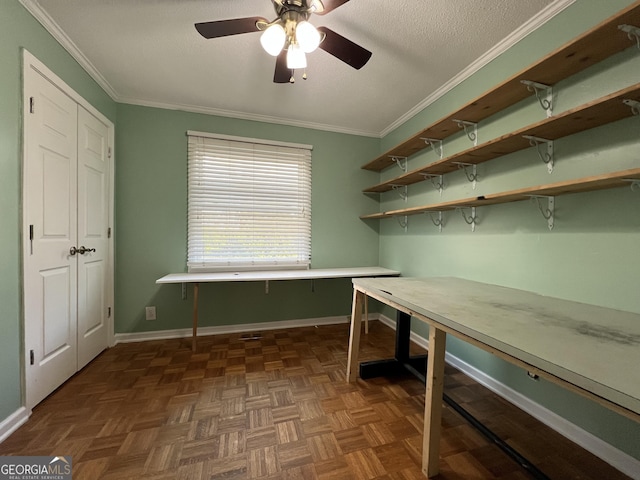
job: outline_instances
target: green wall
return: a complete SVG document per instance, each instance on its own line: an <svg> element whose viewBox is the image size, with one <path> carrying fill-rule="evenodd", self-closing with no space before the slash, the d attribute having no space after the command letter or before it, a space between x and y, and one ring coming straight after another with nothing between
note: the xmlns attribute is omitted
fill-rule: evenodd
<svg viewBox="0 0 640 480"><path fill-rule="evenodd" d="M21 198L22 74L22 48L27 49L111 120L115 120L115 104L96 84L76 62L16 0L1 0L0 6L0 214L0 330L0 405L0 422L13 413L22 405L21 394L21 347L22 343L21 310L21 216L20 212Z"/></svg>
<svg viewBox="0 0 640 480"><path fill-rule="evenodd" d="M192 130L307 144L313 145L312 172L312 268L318 268L378 265L378 226L356 221L360 211L377 208L377 200L359 194L367 180L360 168L363 158L374 157L379 148L379 139L325 132L294 127L128 105L118 105L117 139L116 200L116 333L125 333L190 327L192 307L191 289L186 300L181 299L181 285L156 285L155 280L168 273L186 271L187 153L186 131ZM316 281L313 293L309 281L270 282L270 294L265 294L264 283L206 284L201 286L200 326L241 324L342 315L349 314L351 297L349 280ZM144 309L148 304L157 306L157 321L145 321Z"/></svg>
<svg viewBox="0 0 640 480"><path fill-rule="evenodd" d="M404 231L394 219L380 220L380 265L401 270L404 276L454 276L527 290L572 300L640 313L640 192L626 188L557 197L555 226L552 232L535 205L525 202L478 208L479 222L473 234L459 212L444 213L445 225L441 234L427 215L409 216L408 232ZM480 179L474 191L462 172L454 172L445 176L445 189L441 197L429 182L410 186L407 204L393 192L382 194L379 210L362 211L366 213L427 204L554 182L640 166L640 116L631 118L555 141L555 169L550 175L533 148L479 165ZM586 0L577 2L383 139L382 148L386 150L457 108L631 3L623 0L605 2ZM524 371L451 337L447 342L449 352L634 457L640 460L640 425L544 381L531 381ZM630 48L599 64L554 86L555 113L561 112L636 83L640 80L640 53L629 41ZM545 114L532 97L479 124L480 143L543 119ZM470 141L461 133L444 142L446 155L472 147ZM409 170L432 162L437 158L431 150L410 158ZM400 171L395 167L370 177L369 185L397 176ZM426 338L426 329L419 325L415 329ZM393 318L394 312L385 309L385 313Z"/></svg>

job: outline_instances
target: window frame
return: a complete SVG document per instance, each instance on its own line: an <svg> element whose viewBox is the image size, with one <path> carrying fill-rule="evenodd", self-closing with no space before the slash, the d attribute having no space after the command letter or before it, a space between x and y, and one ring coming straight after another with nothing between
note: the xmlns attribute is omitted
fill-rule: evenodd
<svg viewBox="0 0 640 480"><path fill-rule="evenodd" d="M311 254L312 145L308 145L187 130L188 147L187 162L188 166L187 183L187 272L216 272L297 269L310 269ZM211 241L204 238L208 235L224 236L223 227L211 230L212 225L224 225L231 229L241 244L236 253L237 258L229 260L228 255L233 255L233 248L219 249L222 254L216 257L207 248ZM240 165L250 165L250 176L229 170L227 181L221 179L217 174L224 168L224 164L234 160ZM287 251L274 248L276 235L270 237L275 225L285 225L285 248L290 247L292 255L287 257ZM247 245L253 242L262 243L268 251L282 256L272 256L262 260L255 253L251 259L245 256L254 248ZM254 194L256 180L260 180L261 194L272 195L277 200L274 208L264 208L264 197L258 202ZM236 188L229 198L241 200L234 205L253 204L241 208L229 210L228 194L222 195L228 180ZM265 183L261 170L275 170L273 179ZM234 219L253 218L238 227L242 232L237 232L233 223ZM201 194L209 191L219 191L218 195ZM289 189L282 194L282 185L290 185ZM257 237L250 237L257 231ZM245 223L253 226L244 227Z"/></svg>

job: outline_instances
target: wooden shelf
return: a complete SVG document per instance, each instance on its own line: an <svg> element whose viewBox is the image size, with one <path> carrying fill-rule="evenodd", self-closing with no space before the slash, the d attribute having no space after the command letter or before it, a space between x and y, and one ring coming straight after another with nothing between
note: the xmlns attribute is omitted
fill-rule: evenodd
<svg viewBox="0 0 640 480"><path fill-rule="evenodd" d="M361 216L360 219L377 219L398 216L405 216L423 213L453 210L457 208L486 206L521 201L537 196L554 196L630 186L633 180L640 181L640 167L627 170L548 184L481 196L401 209Z"/></svg>
<svg viewBox="0 0 640 480"><path fill-rule="evenodd" d="M626 33L619 30L618 26L624 24L640 26L640 0L536 62L454 112L415 134L362 167L367 170L381 171L395 163L392 157L409 157L429 146L421 138L445 139L460 130L453 120L457 119L473 122L478 122L522 100L531 95L526 86L521 83L522 79L548 85L553 85L566 78L603 60L614 54L633 46Z"/></svg>
<svg viewBox="0 0 640 480"><path fill-rule="evenodd" d="M530 136L554 140L629 117L633 116L632 109L622 102L626 99L640 101L640 83L634 85L567 111L559 115L547 118L539 122L458 153L363 190L366 193L380 193L392 190L394 186L403 186L425 181L425 174L436 175L442 175L458 169L458 163L477 164L511 153L531 147L530 141L523 136Z"/></svg>

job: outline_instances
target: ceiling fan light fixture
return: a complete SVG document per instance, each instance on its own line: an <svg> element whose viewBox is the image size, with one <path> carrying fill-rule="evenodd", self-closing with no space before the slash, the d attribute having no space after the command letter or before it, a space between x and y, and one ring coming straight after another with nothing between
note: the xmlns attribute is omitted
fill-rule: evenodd
<svg viewBox="0 0 640 480"><path fill-rule="evenodd" d="M273 79L274 83L286 83L293 80L293 71L306 69L307 64L306 53L310 53L319 48L358 71L366 64L372 56L371 52L325 26L315 27L307 20L314 14L324 15L351 1L349 0L270 0L278 17L271 21L259 16L196 23L195 28L202 37L210 39L255 32L262 32L260 41L264 50L270 55L276 57L275 68Z"/></svg>
<svg viewBox="0 0 640 480"><path fill-rule="evenodd" d="M270 25L262 34L260 40L263 48L270 56L278 56L284 47L286 40L286 33L281 24L275 23L277 24Z"/></svg>
<svg viewBox="0 0 640 480"><path fill-rule="evenodd" d="M307 63L305 53L298 44L291 44L288 49L287 56L287 68L291 70L299 69L303 69L307 67Z"/></svg>
<svg viewBox="0 0 640 480"><path fill-rule="evenodd" d="M303 52L310 53L317 49L320 43L321 37L317 29L308 21L300 21L296 27L296 40Z"/></svg>

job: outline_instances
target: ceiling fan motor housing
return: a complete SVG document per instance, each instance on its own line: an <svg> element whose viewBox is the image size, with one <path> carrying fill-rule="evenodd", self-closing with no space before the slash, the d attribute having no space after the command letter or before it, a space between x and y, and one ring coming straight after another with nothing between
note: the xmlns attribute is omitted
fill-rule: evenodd
<svg viewBox="0 0 640 480"><path fill-rule="evenodd" d="M293 16L292 19L296 18L300 21L308 19L311 13L310 9L307 7L306 3L299 0L288 0L281 3L274 2L274 6L277 14L283 21L289 16Z"/></svg>
<svg viewBox="0 0 640 480"><path fill-rule="evenodd" d="M308 10L308 7L306 5L307 2L302 0L272 0L277 14L279 16L284 12L291 10Z"/></svg>

